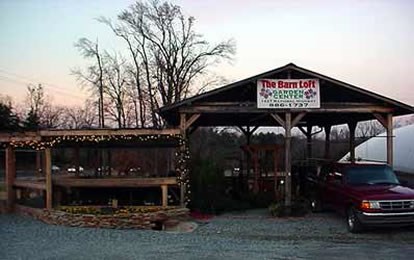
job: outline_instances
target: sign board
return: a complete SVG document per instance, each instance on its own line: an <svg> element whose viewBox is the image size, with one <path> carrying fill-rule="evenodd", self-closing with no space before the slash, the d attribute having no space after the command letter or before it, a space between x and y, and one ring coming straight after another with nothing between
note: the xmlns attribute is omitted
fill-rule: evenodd
<svg viewBox="0 0 414 260"><path fill-rule="evenodd" d="M320 108L320 90L319 79L259 79L257 82L257 107L260 108L284 109L316 108Z"/></svg>

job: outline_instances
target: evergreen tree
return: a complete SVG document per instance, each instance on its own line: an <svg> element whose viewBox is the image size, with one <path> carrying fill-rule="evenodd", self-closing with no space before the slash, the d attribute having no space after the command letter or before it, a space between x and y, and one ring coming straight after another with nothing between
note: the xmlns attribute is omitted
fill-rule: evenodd
<svg viewBox="0 0 414 260"><path fill-rule="evenodd" d="M19 118L13 113L11 105L0 103L0 131L17 131L19 128Z"/></svg>

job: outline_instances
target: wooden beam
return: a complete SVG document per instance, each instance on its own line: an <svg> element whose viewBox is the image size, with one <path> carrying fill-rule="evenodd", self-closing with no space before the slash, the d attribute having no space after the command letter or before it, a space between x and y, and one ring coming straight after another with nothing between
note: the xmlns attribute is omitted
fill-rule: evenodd
<svg viewBox="0 0 414 260"><path fill-rule="evenodd" d="M133 135L137 136L144 135L176 135L180 134L180 129L174 128L169 129L93 129L85 130L81 129L81 130L74 129L62 130L41 130L40 135L45 137L62 136L107 136L111 135L112 136Z"/></svg>
<svg viewBox="0 0 414 260"><path fill-rule="evenodd" d="M32 141L41 141L41 137L51 137L74 136L117 136L130 135L134 136L147 135L180 135L180 129L176 128L172 128L170 129L86 129L78 129L56 130L42 130L38 132L11 133L0 133L0 142L4 142L7 143L13 141L17 142Z"/></svg>
<svg viewBox="0 0 414 260"><path fill-rule="evenodd" d="M260 126L256 126L254 127L253 127L252 131L251 129L251 134L253 134L259 127Z"/></svg>
<svg viewBox="0 0 414 260"><path fill-rule="evenodd" d="M22 180L16 179L14 182L13 186L19 188L25 188L37 190L46 190L46 184L44 180L43 181L29 180Z"/></svg>
<svg viewBox="0 0 414 260"><path fill-rule="evenodd" d="M256 102L197 102L193 104L197 106L241 106L239 107L248 106L256 106Z"/></svg>
<svg viewBox="0 0 414 260"><path fill-rule="evenodd" d="M168 186L164 184L165 185L161 185L162 195L162 206L164 207L168 206Z"/></svg>
<svg viewBox="0 0 414 260"><path fill-rule="evenodd" d="M179 113L221 113L219 114L247 113L251 114L256 113L275 113L276 110L279 113L294 111L294 112L319 113L378 113L392 113L394 109L390 108L381 106L372 106L350 107L325 107L308 109L304 108L274 109L260 109L256 107L225 106L199 106L183 107L179 109Z"/></svg>
<svg viewBox="0 0 414 260"><path fill-rule="evenodd" d="M300 126L297 126L300 131L301 131L306 137L308 133L307 130L306 131L304 127L299 125Z"/></svg>
<svg viewBox="0 0 414 260"><path fill-rule="evenodd" d="M162 185L177 185L177 178L173 177L151 178L96 178L86 179L82 178L66 177L57 176L53 178L53 183L55 186L70 187L124 187L132 187L130 188L139 187L159 187Z"/></svg>
<svg viewBox="0 0 414 260"><path fill-rule="evenodd" d="M186 125L186 114L184 113L180 113L180 123L179 127L180 129L180 133L183 135L185 135Z"/></svg>
<svg viewBox="0 0 414 260"><path fill-rule="evenodd" d="M393 115L391 114L387 114L386 120L387 122L387 128L386 126L387 132L387 161L388 165L393 166Z"/></svg>
<svg viewBox="0 0 414 260"><path fill-rule="evenodd" d="M248 130L246 130L241 126L237 126L242 132L245 136L246 135L248 134Z"/></svg>
<svg viewBox="0 0 414 260"><path fill-rule="evenodd" d="M243 133L246 137L246 142L249 146L250 144L250 142L252 134L260 127L258 126L256 126L251 129L250 130L250 126L246 126L246 129L242 128L244 127L239 126L238 127Z"/></svg>
<svg viewBox="0 0 414 260"><path fill-rule="evenodd" d="M188 129L200 116L200 114L193 114L187 121L186 119L185 128L186 129Z"/></svg>
<svg viewBox="0 0 414 260"><path fill-rule="evenodd" d="M388 123L387 118L378 113L373 113L374 116L380 123L386 130L388 126Z"/></svg>
<svg viewBox="0 0 414 260"><path fill-rule="evenodd" d="M193 126L188 129L188 134L189 136L193 134L198 128L197 126Z"/></svg>
<svg viewBox="0 0 414 260"><path fill-rule="evenodd" d="M255 102L196 102L192 105L199 106L230 106L249 107L257 107L257 103ZM327 106L332 107L340 107L344 106L353 107L370 106L374 106L378 105L377 103L361 102L321 102L321 107Z"/></svg>
<svg viewBox="0 0 414 260"><path fill-rule="evenodd" d="M279 124L284 128L286 129L285 122L278 114L274 113L270 113L271 117Z"/></svg>
<svg viewBox="0 0 414 260"><path fill-rule="evenodd" d="M22 132L6 133L0 133L0 142L7 143L11 142L12 141L20 142L29 141L39 141L42 139L41 138L37 131L36 133L35 131L33 132L26 132L20 133Z"/></svg>
<svg viewBox="0 0 414 260"><path fill-rule="evenodd" d="M302 112L300 113L292 120L291 127L295 127L306 114L306 112Z"/></svg>
<svg viewBox="0 0 414 260"><path fill-rule="evenodd" d="M45 156L45 167L46 187L46 209L50 210L53 207L52 202L52 174L51 169L52 165L51 150L50 148L45 148L44 152Z"/></svg>
<svg viewBox="0 0 414 260"><path fill-rule="evenodd" d="M16 175L15 157L15 153L14 149L10 146L7 146L5 150L5 174L6 194L7 198L6 203L6 209L9 213L14 211L16 196L15 190L13 189L13 185L15 181Z"/></svg>
<svg viewBox="0 0 414 260"><path fill-rule="evenodd" d="M11 134L9 133L0 133L0 142L2 143L6 143L10 142L10 140Z"/></svg>
<svg viewBox="0 0 414 260"><path fill-rule="evenodd" d="M247 135L250 134L250 135L254 133L259 127L260 126L255 126L251 129L250 130L250 126L246 126L246 128L245 130L242 126L238 126L238 127L243 133L243 134Z"/></svg>
<svg viewBox="0 0 414 260"><path fill-rule="evenodd" d="M268 116L267 114L259 114L261 115L257 115L257 116L250 119L249 120L249 124L254 125L254 121L255 122L264 118Z"/></svg>

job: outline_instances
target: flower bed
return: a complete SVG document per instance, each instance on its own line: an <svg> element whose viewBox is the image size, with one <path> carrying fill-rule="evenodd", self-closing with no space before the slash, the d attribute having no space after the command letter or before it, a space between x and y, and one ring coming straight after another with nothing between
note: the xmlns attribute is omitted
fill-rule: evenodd
<svg viewBox="0 0 414 260"><path fill-rule="evenodd" d="M150 213L162 211L169 211L179 209L179 207L175 207L171 206L170 207L154 206L125 206L114 208L110 207L90 206L62 206L57 209L67 213L78 214L82 214L105 215L117 215L121 214L144 213Z"/></svg>

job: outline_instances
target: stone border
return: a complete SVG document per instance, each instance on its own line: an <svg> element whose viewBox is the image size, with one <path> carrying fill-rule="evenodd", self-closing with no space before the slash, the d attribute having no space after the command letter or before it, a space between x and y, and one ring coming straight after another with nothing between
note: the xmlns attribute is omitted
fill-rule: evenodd
<svg viewBox="0 0 414 260"><path fill-rule="evenodd" d="M187 218L189 213L189 209L185 208L168 209L155 212L145 213L131 213L108 215L78 214L67 213L62 211L56 210L37 209L18 205L16 208L16 212L31 216L48 224L59 225L74 227L108 228L115 229L144 229L148 230L153 229L163 229L165 223L171 222L171 220L182 219Z"/></svg>

